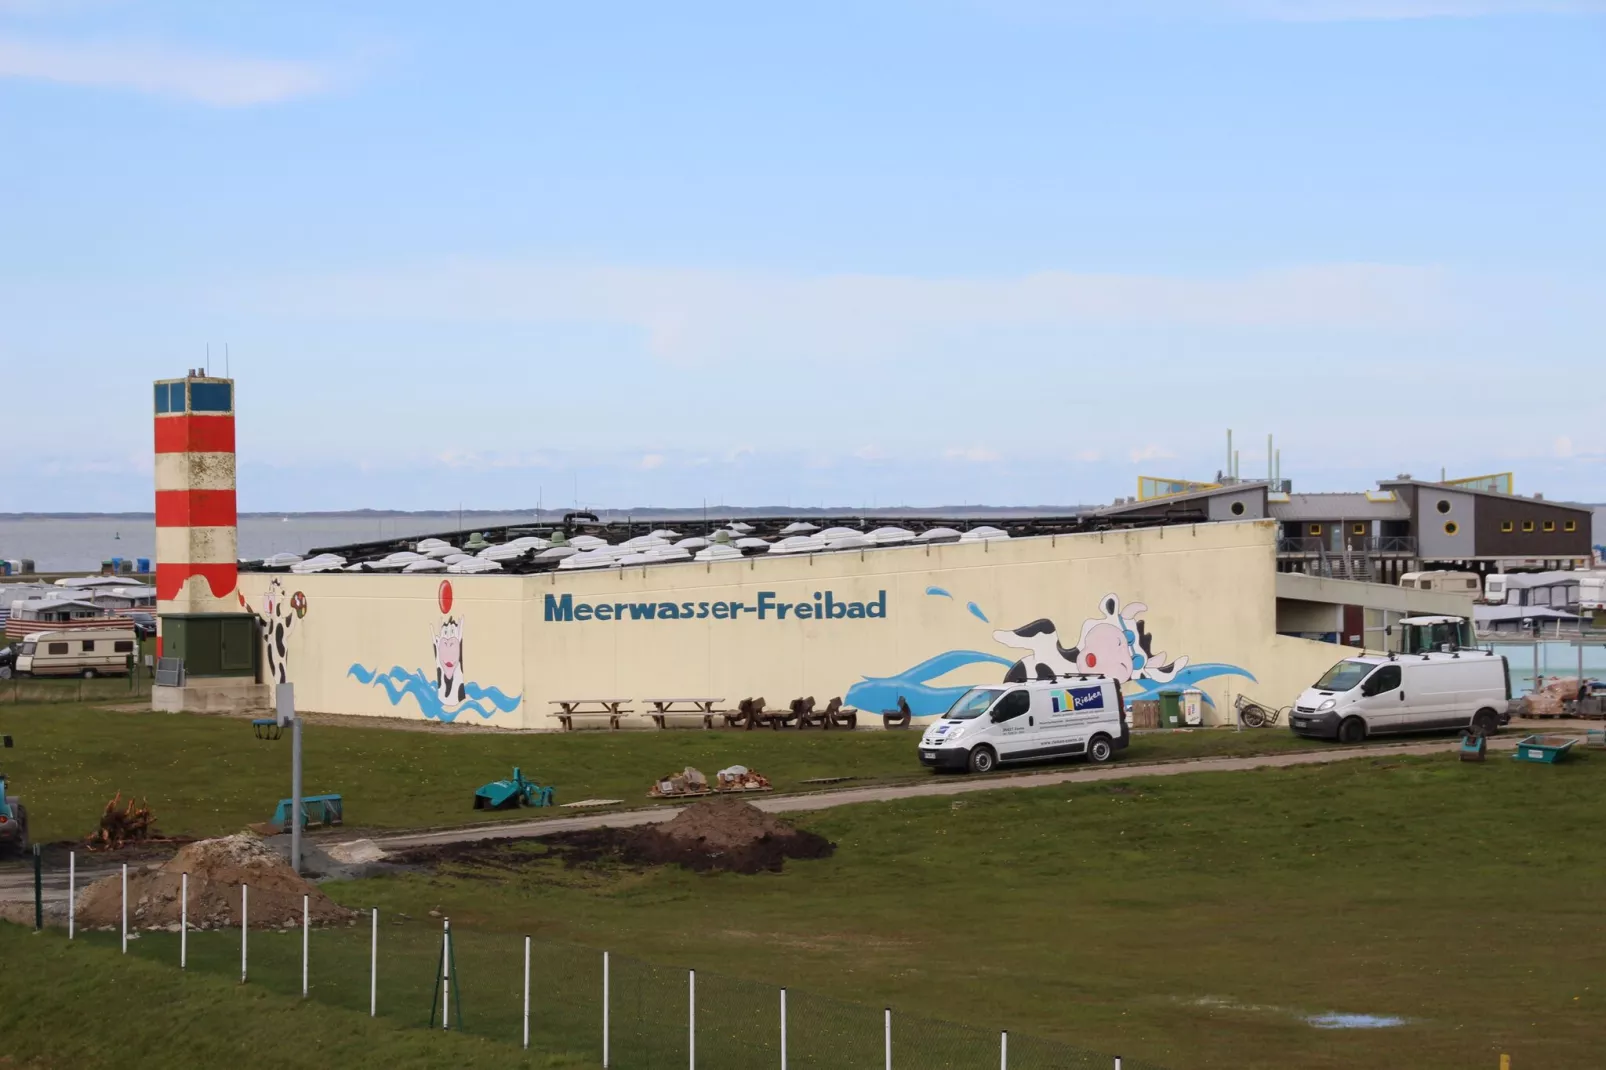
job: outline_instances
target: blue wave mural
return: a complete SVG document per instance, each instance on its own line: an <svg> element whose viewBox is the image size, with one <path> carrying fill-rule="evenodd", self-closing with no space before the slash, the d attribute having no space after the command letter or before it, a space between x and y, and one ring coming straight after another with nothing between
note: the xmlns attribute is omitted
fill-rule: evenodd
<svg viewBox="0 0 1606 1070"><path fill-rule="evenodd" d="M850 687L845 697L845 703L872 714L895 709L900 695L907 700L915 717L942 714L974 684L942 687L930 685L929 681L957 669L976 664L993 664L1008 667L1014 664L1013 660L977 651L955 650L940 654L891 677L867 677Z"/></svg>
<svg viewBox="0 0 1606 1070"><path fill-rule="evenodd" d="M1198 686L1200 682L1217 677L1230 675L1243 677L1251 682L1257 682L1253 674L1243 668L1223 663L1203 663L1195 665L1189 665L1175 673L1171 680L1163 683L1148 679L1138 678L1122 685L1123 695L1127 701L1158 698L1159 692L1166 690L1181 690ZM1203 697L1205 703L1211 706L1215 703L1206 692Z"/></svg>
<svg viewBox="0 0 1606 1070"><path fill-rule="evenodd" d="M393 706L400 704L404 696L411 695L426 718L450 723L467 710L486 720L498 714L511 712L521 704L521 696L509 696L494 687L487 688L472 682L464 682L465 702L449 708L442 703L433 681L421 671L407 671L397 666L384 673L354 663L348 670L348 675L366 685L382 687Z"/></svg>

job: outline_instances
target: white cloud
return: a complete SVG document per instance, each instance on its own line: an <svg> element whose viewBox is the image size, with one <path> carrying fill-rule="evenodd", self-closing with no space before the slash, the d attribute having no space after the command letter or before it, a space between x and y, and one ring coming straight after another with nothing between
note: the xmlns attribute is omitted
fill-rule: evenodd
<svg viewBox="0 0 1606 1070"><path fill-rule="evenodd" d="M1174 459L1176 455L1171 451L1163 446L1156 444L1148 444L1134 449L1129 452L1129 460L1134 464L1152 460L1161 460Z"/></svg>
<svg viewBox="0 0 1606 1070"><path fill-rule="evenodd" d="M197 51L151 42L109 41L99 42L39 40L0 35L0 77L71 85L125 90L189 100L218 107L241 107L279 102L328 91L337 81L330 70L310 62L255 58Z"/></svg>
<svg viewBox="0 0 1606 1070"><path fill-rule="evenodd" d="M640 463L640 467L644 470L654 470L662 467L665 462L665 458L663 454L657 453L649 453L642 456Z"/></svg>
<svg viewBox="0 0 1606 1070"><path fill-rule="evenodd" d="M1372 264L1318 265L1231 277L1197 277L1049 272L1014 277L950 279L869 275L799 276L466 259L409 270L257 283L218 291L221 301L250 300L277 316L525 322L607 322L640 330L652 354L676 365L791 358L845 362L887 358L964 330L1055 329L1091 326L1366 329L1397 329L1438 325L1454 320L1444 280L1435 269Z"/></svg>
<svg viewBox="0 0 1606 1070"><path fill-rule="evenodd" d="M971 447L969 448L950 448L944 451L943 455L945 459L963 461L973 463L987 463L996 462L1001 459L1001 455L995 451L980 447Z"/></svg>
<svg viewBox="0 0 1606 1070"><path fill-rule="evenodd" d="M1553 444L1553 453L1556 458L1569 458L1574 456L1574 447L1572 439L1566 436L1559 436L1554 439Z"/></svg>
<svg viewBox="0 0 1606 1070"><path fill-rule="evenodd" d="M890 455L878 444L871 443L860 447L853 453L856 458L867 461L877 461L886 460Z"/></svg>
<svg viewBox="0 0 1606 1070"><path fill-rule="evenodd" d="M1101 450L1095 449L1090 449L1077 452L1074 456L1075 460L1086 463L1094 463L1103 459L1103 454Z"/></svg>

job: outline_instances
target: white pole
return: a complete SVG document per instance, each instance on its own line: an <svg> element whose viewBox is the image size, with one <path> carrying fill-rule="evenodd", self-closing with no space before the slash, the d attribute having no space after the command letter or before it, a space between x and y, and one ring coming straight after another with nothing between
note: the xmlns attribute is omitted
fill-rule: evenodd
<svg viewBox="0 0 1606 1070"><path fill-rule="evenodd" d="M243 882L241 887L242 895L241 952L241 983L245 983L247 979L247 942L248 920L248 887Z"/></svg>
<svg viewBox="0 0 1606 1070"><path fill-rule="evenodd" d="M181 875L181 969L187 968L187 899L188 877L187 872Z"/></svg>
<svg viewBox="0 0 1606 1070"><path fill-rule="evenodd" d="M1121 1057L1117 1055L1114 1059L1114 1070L1122 1070L1122 1061Z"/></svg>
<svg viewBox="0 0 1606 1070"><path fill-rule="evenodd" d="M308 997L309 985L310 920L310 895L303 894L303 958L302 981L302 995L304 999Z"/></svg>
<svg viewBox="0 0 1606 1070"><path fill-rule="evenodd" d="M780 991L780 1064L781 1070L787 1070L787 990L783 987Z"/></svg>
<svg viewBox="0 0 1606 1070"><path fill-rule="evenodd" d="M884 1021L885 1055L885 1070L892 1070L892 1040L891 1013L890 1008L885 1008Z"/></svg>
<svg viewBox="0 0 1606 1070"><path fill-rule="evenodd" d="M126 954L127 946L127 864L123 864L121 868L121 952Z"/></svg>
<svg viewBox="0 0 1606 1070"><path fill-rule="evenodd" d="M370 995L370 1017L376 1017L377 1011L377 963L378 941L378 919L379 913L377 908L372 908L372 917L371 964Z"/></svg>
<svg viewBox="0 0 1606 1070"><path fill-rule="evenodd" d="M695 984L695 970L688 971L689 994L688 1015L688 1053L690 1070L695 1070L696 1061L695 1052L695 1029L696 1007Z"/></svg>
<svg viewBox="0 0 1606 1070"><path fill-rule="evenodd" d="M450 940L450 923L448 918L444 920L443 933L443 984L442 988L443 996L443 1011L442 1016L443 1030L449 1030L450 998L450 967L451 963Z"/></svg>
<svg viewBox="0 0 1606 1070"><path fill-rule="evenodd" d="M529 1047L530 1035L529 1011L530 1001L530 974L531 952L531 938L527 935L524 940L523 1005L523 1046L526 1051Z"/></svg>
<svg viewBox="0 0 1606 1070"><path fill-rule="evenodd" d="M1000 1070L1007 1070L1008 1064L1007 1047L1008 1031L1001 1031L1000 1064Z"/></svg>
<svg viewBox="0 0 1606 1070"><path fill-rule="evenodd" d="M75 889L75 852L69 852L69 902L68 919L69 939L74 939Z"/></svg>
<svg viewBox="0 0 1606 1070"><path fill-rule="evenodd" d="M604 951L603 956L602 1029L602 1065L605 1070L609 1067L610 1039L610 961L609 952Z"/></svg>

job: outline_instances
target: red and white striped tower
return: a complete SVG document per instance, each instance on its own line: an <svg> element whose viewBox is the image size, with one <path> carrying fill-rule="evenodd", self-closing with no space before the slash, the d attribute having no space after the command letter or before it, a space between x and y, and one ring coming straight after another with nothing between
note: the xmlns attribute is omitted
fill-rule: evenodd
<svg viewBox="0 0 1606 1070"><path fill-rule="evenodd" d="M159 622L162 614L240 612L235 593L237 585L237 509L235 479L235 424L232 380L191 373L187 378L155 382L155 493L157 610Z"/></svg>

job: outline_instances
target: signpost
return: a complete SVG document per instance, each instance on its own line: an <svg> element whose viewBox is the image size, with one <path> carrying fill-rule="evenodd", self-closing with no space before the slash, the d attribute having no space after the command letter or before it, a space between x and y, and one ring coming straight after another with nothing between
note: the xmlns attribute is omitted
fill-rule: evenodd
<svg viewBox="0 0 1606 1070"><path fill-rule="evenodd" d="M301 867L301 841L303 820L301 723L295 712L293 684L287 682L275 684L275 717L271 719L255 719L252 723L258 739L276 740L280 738L285 727L290 727L292 758L291 811L289 817L291 828L290 865L299 876Z"/></svg>

